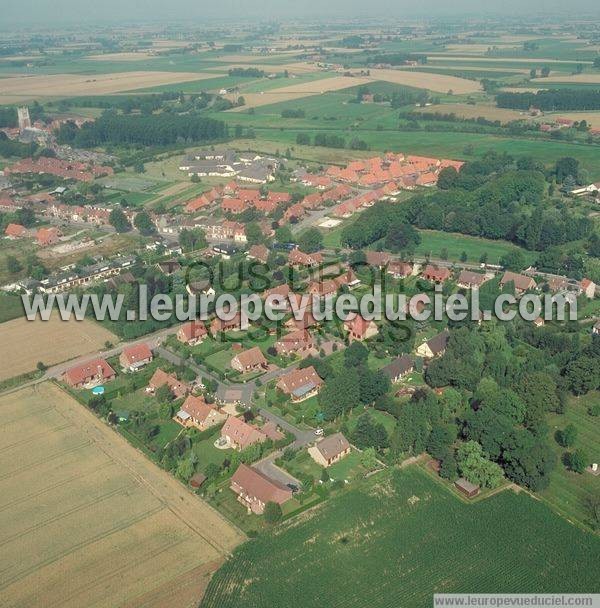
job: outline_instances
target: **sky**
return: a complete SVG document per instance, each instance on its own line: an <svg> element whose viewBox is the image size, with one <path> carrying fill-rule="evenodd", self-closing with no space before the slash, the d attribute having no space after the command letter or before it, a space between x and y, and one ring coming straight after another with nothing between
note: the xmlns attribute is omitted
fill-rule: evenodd
<svg viewBox="0 0 600 608"><path fill-rule="evenodd" d="M484 0L427 0L423 2L408 0L220 0L100 0L0 0L0 29L12 23L26 24L89 23L117 23L121 21L141 21L174 20L191 21L200 24L207 19L233 18L237 21L243 19L267 21L274 19L302 17L315 21L320 17L390 17L399 18L413 16L476 16L491 12L515 18L525 14L541 16L550 13L563 13L575 18L579 14L600 13L600 5L597 0L571 0L567 3L562 0L506 0L491 3Z"/></svg>

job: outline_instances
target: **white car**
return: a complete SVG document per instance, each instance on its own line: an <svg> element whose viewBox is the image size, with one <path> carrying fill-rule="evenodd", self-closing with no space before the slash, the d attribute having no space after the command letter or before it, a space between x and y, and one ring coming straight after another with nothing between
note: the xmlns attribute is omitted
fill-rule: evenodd
<svg viewBox="0 0 600 608"><path fill-rule="evenodd" d="M315 435L318 436L322 436L324 434L324 430L321 428L317 428L314 432Z"/></svg>

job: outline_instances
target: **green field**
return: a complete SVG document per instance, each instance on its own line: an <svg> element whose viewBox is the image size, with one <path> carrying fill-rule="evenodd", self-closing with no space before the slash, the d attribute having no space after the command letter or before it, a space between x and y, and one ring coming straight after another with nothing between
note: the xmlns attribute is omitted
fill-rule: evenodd
<svg viewBox="0 0 600 608"><path fill-rule="evenodd" d="M429 255L433 258L441 257L442 250L446 249L448 261L458 261L464 251L467 255L467 262L477 264L481 256L486 253L488 257L488 263L497 264L502 256L511 251L518 250L522 252L528 262L533 262L538 255L534 252L530 252L505 241L497 241L453 233L448 233L440 231L420 230L421 241L416 250L416 255Z"/></svg>
<svg viewBox="0 0 600 608"><path fill-rule="evenodd" d="M554 507L568 518L584 524L588 523L589 517L586 507L586 500L595 495L600 495L600 476L594 476L587 472L579 474L566 470L562 462L558 462L552 474L550 486L540 495ZM552 433L559 429L563 429L569 424L573 424L577 428L578 433L574 448L561 448L556 442L552 442L559 460L564 452L577 448L583 449L591 460L597 463L600 459L600 445L598 439L600 435L600 418L591 416L586 412L593 403L600 403L600 393L595 392L581 397L571 397L564 415L553 414L549 418L549 425Z"/></svg>
<svg viewBox="0 0 600 608"><path fill-rule="evenodd" d="M266 533L240 547L212 579L202 604L204 608L223 608L242 606L249 608L345 606L424 608L432 605L432 592L490 593L599 592L600 584L594 568L581 565L597 563L600 558L600 539L571 525L543 504L522 493L518 495L505 491L473 504L466 504L415 466L404 470L387 471L348 491L282 529Z"/></svg>

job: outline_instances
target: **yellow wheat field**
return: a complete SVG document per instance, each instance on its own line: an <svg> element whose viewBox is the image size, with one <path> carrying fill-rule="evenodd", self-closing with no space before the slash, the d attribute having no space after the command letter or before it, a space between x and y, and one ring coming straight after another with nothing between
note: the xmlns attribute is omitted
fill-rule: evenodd
<svg viewBox="0 0 600 608"><path fill-rule="evenodd" d="M82 355L92 353L102 348L107 341L117 342L116 336L98 324L90 320L78 321L62 321L57 314L53 314L49 321L36 320L31 322L22 317L0 324L0 381L35 370L37 363L41 361L47 366L57 364Z"/></svg>
<svg viewBox="0 0 600 608"><path fill-rule="evenodd" d="M0 587L3 608L78 608L83 606L152 608L197 605L210 576L234 547L243 540L243 536L209 506L148 460L113 430L55 385L46 383L0 397Z"/></svg>

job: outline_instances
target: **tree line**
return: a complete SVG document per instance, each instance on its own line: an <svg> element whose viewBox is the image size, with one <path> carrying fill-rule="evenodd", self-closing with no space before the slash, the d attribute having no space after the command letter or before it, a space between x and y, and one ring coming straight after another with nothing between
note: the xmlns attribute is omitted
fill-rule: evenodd
<svg viewBox="0 0 600 608"><path fill-rule="evenodd" d="M163 113L155 115L121 115L111 112L107 112L94 122L86 123L79 128L72 121L62 125L57 134L60 143L73 145L84 148L107 144L133 144L155 146L165 145L181 142L197 143L225 139L228 135L226 124L222 121L204 117L193 113L182 115Z"/></svg>
<svg viewBox="0 0 600 608"><path fill-rule="evenodd" d="M527 92L520 93L514 92L501 92L496 95L496 102L498 107L512 109L527 110L533 106L543 111L589 110L600 110L600 89L562 89L540 90L535 93Z"/></svg>

